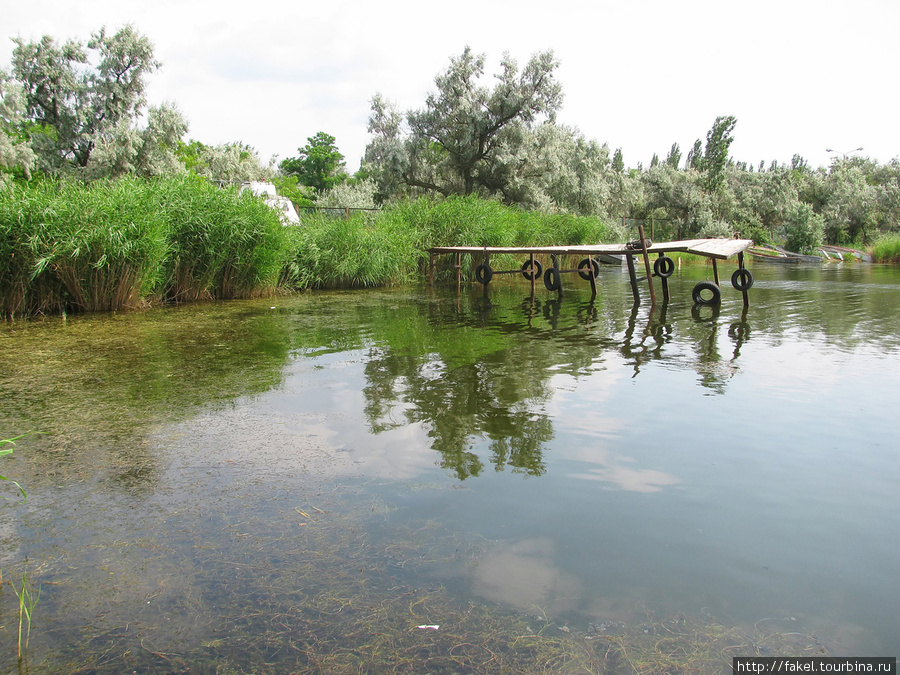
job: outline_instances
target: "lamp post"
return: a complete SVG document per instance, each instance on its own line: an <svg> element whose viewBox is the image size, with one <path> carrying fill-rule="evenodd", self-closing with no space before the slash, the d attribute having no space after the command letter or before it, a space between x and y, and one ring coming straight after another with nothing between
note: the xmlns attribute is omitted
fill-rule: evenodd
<svg viewBox="0 0 900 675"><path fill-rule="evenodd" d="M850 151L843 152L829 148L825 148L827 153L833 153L840 154L842 158L842 162L843 161L847 160L847 156L853 153L862 151L864 147L860 147Z"/></svg>

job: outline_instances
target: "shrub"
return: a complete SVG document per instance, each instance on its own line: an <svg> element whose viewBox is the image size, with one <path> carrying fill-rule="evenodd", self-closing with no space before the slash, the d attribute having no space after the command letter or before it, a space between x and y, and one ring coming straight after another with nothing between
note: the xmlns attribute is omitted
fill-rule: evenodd
<svg viewBox="0 0 900 675"><path fill-rule="evenodd" d="M822 245L823 241L825 226L822 216L815 213L812 207L808 203L798 202L791 207L786 214L784 221L784 227L786 236L785 247L791 251L805 253L813 253Z"/></svg>

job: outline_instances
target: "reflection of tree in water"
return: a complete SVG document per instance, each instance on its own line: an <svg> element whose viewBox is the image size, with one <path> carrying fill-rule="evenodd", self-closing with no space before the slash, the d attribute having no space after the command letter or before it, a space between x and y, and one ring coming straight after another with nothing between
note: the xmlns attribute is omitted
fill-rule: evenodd
<svg viewBox="0 0 900 675"><path fill-rule="evenodd" d="M478 438L489 438L490 460L498 472L506 467L530 475L542 475L545 469L541 447L553 436L552 423L540 407L550 394L545 384L535 377L543 369L522 350L514 348L490 354L476 362L449 367L437 355L417 356L393 353L390 349L371 355L365 369L369 384L365 389L367 416L375 432L408 423L422 423L432 441L432 447L442 455L441 467L452 470L459 479L480 475L485 465L474 449ZM405 420L386 423L385 419L401 399Z"/></svg>
<svg viewBox="0 0 900 675"><path fill-rule="evenodd" d="M411 311L416 315L398 315L382 327L380 344L370 352L366 367L366 415L374 433L417 423L425 428L434 449L441 454L441 465L462 479L480 474L488 460L499 471L507 468L530 475L541 475L545 470L543 447L554 435L552 420L543 410L553 391L549 378L559 373L579 378L595 371L604 354L618 353L637 375L652 361L680 361L700 374L702 385L720 393L735 370L733 361L723 364L718 345L718 314L679 321L679 331L689 334L695 355L680 354L675 323L668 318L666 304L651 308L617 301L615 297L589 303L578 297L526 298L509 293L480 293L455 298L453 302L433 302ZM736 359L746 332L745 322L734 332ZM481 439L488 439L489 459L476 451Z"/></svg>

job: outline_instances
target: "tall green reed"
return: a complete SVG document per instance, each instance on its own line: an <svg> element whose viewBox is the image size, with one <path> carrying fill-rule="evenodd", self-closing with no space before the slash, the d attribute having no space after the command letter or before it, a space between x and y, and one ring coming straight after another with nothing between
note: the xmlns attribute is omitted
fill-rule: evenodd
<svg viewBox="0 0 900 675"><path fill-rule="evenodd" d="M872 248L872 254L875 261L888 263L900 263L900 234L888 234L876 241Z"/></svg>
<svg viewBox="0 0 900 675"><path fill-rule="evenodd" d="M389 205L377 213L355 213L348 218L307 213L299 227L284 227L275 211L258 198L233 188L219 188L191 173L148 180L130 177L90 183L35 181L0 192L0 308L3 316L81 310L116 310L159 299L171 302L264 295L278 288L362 287L401 283L421 275L428 263L427 248L440 245L509 246L597 243L614 236L614 229L598 218L530 212L475 197L426 198Z"/></svg>
<svg viewBox="0 0 900 675"><path fill-rule="evenodd" d="M158 191L155 198L169 225L171 241L171 248L162 295L168 300L188 301L206 298L224 299L262 294L274 290L290 256L289 237L276 212L261 200L249 193L240 194L236 188L219 188L191 174L158 182Z"/></svg>

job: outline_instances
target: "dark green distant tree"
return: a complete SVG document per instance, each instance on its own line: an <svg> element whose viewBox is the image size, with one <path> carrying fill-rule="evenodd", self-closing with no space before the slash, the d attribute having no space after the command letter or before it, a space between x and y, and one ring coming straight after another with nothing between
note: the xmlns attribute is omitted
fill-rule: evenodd
<svg viewBox="0 0 900 675"><path fill-rule="evenodd" d="M698 138L690 151L689 151L685 161L685 169L691 169L702 170L703 165L702 142Z"/></svg>
<svg viewBox="0 0 900 675"><path fill-rule="evenodd" d="M704 185L708 191L712 192L722 187L725 183L725 168L729 160L729 148L734 139L732 133L737 121L734 116L719 116L708 133L703 158Z"/></svg>
<svg viewBox="0 0 900 675"><path fill-rule="evenodd" d="M319 131L314 137L308 137L308 144L298 149L300 155L282 160L280 167L285 174L297 176L299 183L313 188L319 195L348 179L344 158L335 145L335 138L327 133Z"/></svg>
<svg viewBox="0 0 900 675"><path fill-rule="evenodd" d="M620 172L624 171L625 166L624 164L623 153L621 148L617 148L614 154L612 162L612 167L615 171Z"/></svg>
<svg viewBox="0 0 900 675"><path fill-rule="evenodd" d="M677 142L672 144L672 145L665 161L666 165L674 169L678 169L681 159L682 153L679 145Z"/></svg>

